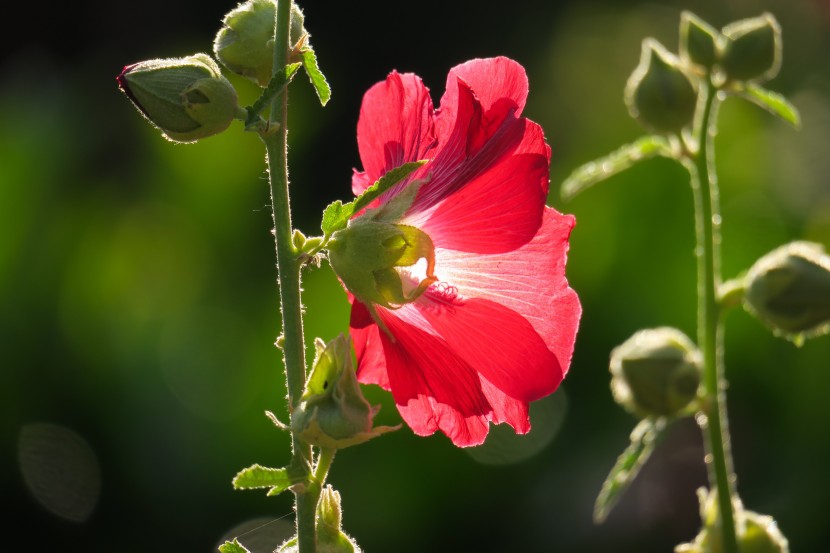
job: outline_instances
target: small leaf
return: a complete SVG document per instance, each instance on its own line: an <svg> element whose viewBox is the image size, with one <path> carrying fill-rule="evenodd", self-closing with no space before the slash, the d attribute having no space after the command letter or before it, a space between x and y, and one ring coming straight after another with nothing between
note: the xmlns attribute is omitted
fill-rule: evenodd
<svg viewBox="0 0 830 553"><path fill-rule="evenodd" d="M253 105L246 108L248 115L245 125L246 129L255 127L257 123L257 119L259 115L277 94L283 91L293 79L302 63L298 62L287 65L284 67L283 71L275 73L260 97L256 101Z"/></svg>
<svg viewBox="0 0 830 553"><path fill-rule="evenodd" d="M363 209L383 193L406 178L414 171L428 162L428 160L420 160L413 162L406 163L389 171L385 174L353 201L344 205L339 199L328 205L324 211L321 224L324 235L328 237L335 232L344 228L353 214Z"/></svg>
<svg viewBox="0 0 830 553"><path fill-rule="evenodd" d="M800 129L801 125L800 115L796 107L789 102L783 95L766 89L754 83L747 83L745 87L737 93L741 97L755 104L789 123L796 129Z"/></svg>
<svg viewBox="0 0 830 553"><path fill-rule="evenodd" d="M291 486L292 482L285 467L280 469L264 467L255 463L250 467L241 470L234 478L232 482L235 489L246 489L271 488L267 495L275 495Z"/></svg>
<svg viewBox="0 0 830 553"><path fill-rule="evenodd" d="M329 236L336 231L346 227L347 223L354 211L354 206L353 202L344 205L339 199L331 204L328 205L324 211L321 226L325 236Z"/></svg>
<svg viewBox="0 0 830 553"><path fill-rule="evenodd" d="M595 503L593 518L596 524L602 523L620 498L633 481L653 451L654 447L666 428L666 418L647 418L640 421L631 434L631 443L620 456L605 481Z"/></svg>
<svg viewBox="0 0 830 553"><path fill-rule="evenodd" d="M416 170L428 162L430 160L420 160L413 162L408 162L387 172L381 178L368 188L353 202L353 213L356 213L363 209L378 197L389 189L403 180Z"/></svg>
<svg viewBox="0 0 830 553"><path fill-rule="evenodd" d="M232 541L234 542L227 541L223 544L219 546L219 551L222 553L252 553L248 549L241 545L236 538Z"/></svg>
<svg viewBox="0 0 830 553"><path fill-rule="evenodd" d="M562 183L561 192L563 199L569 200L586 189L595 184L627 169L638 162L658 156L671 157L671 147L667 139L660 136L650 135L624 146L602 158L597 159L578 168Z"/></svg>
<svg viewBox="0 0 830 553"><path fill-rule="evenodd" d="M309 79L315 90L322 105L325 106L331 97L331 89L325 77L320 70L318 64L316 56L312 48L302 49L303 66Z"/></svg>

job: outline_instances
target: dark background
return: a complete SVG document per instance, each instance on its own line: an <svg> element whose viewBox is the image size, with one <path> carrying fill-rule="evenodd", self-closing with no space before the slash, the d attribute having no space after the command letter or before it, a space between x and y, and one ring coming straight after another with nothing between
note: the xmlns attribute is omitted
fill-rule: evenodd
<svg viewBox="0 0 830 553"><path fill-rule="evenodd" d="M279 322L262 145L236 123L224 134L187 147L168 143L144 122L114 85L121 67L139 60L208 51L229 2L58 3L8 21L0 63L0 492L4 506L2 544L8 551L211 552L227 533L262 525L241 540L256 551L269 551L290 532L291 497L232 491L229 481L238 469L256 462L279 467L288 460L288 439L261 414L268 408L285 418L280 356L273 346ZM769 87L786 94L801 111L805 124L799 133L751 105L726 101L716 145L722 189L724 277L734 277L767 251L792 239L807 239L830 245L830 56L830 10L823 0L601 2L305 2L306 24L334 97L323 109L304 80L291 89L290 157L295 225L314 234L324 205L349 196L351 168L359 165L354 131L362 92L393 69L419 73L439 101L449 67L471 58L507 54L527 67L531 89L525 115L542 124L553 150L550 204L577 217L567 274L583 301L584 315L570 374L558 393L534 409L534 432L514 442L499 433L485 450L458 450L442 435L418 439L407 429L338 454L329 479L343 493L345 528L367 552L666 552L695 535L699 524L695 489L705 483L700 434L689 420L675 426L624 500L601 527L591 523L592 501L636 421L614 404L608 388L607 353L641 327L673 325L695 336L693 209L685 172L666 160L649 161L563 205L557 187L574 168L641 135L621 101L625 81L638 62L641 38L653 36L675 51L680 10L689 8L717 27L770 9L784 27L784 66ZM830 338L812 340L800 349L771 335L749 315L737 311L726 319L726 361L738 487L748 508L775 516L795 553L827 552ZM326 267L306 274L307 337L331 338L347 328L347 300ZM392 425L400 420L387 393L367 388L371 402L384 404L378 422ZM234 79L246 104L256 97L252 86ZM539 452L518 460L522 448Z"/></svg>

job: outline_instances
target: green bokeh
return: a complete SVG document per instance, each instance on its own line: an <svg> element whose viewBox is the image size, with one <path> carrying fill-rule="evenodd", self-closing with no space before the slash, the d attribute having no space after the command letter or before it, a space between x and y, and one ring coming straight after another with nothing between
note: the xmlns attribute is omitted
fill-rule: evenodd
<svg viewBox="0 0 830 553"><path fill-rule="evenodd" d="M267 409L286 419L281 358L273 343L279 330L272 236L261 144L236 123L224 134L187 147L165 142L116 90L114 78L122 65L146 58L206 52L228 4L211 2L174 9L157 0L141 12L166 9L166 19L128 12L129 6L89 5L65 20L66 28L9 47L0 59L0 487L7 510L4 537L35 551L210 551L231 528L248 521L290 516L290 497L231 490L232 474L255 462L277 466L288 460L288 439L262 415ZM369 553L395 551L661 552L693 537L698 527L695 488L705 483L700 436L693 424L677 425L603 527L591 524L592 502L635 422L610 398L608 352L640 328L671 325L695 335L692 197L683 170L665 160L650 160L562 205L557 186L574 168L640 136L621 99L625 81L638 62L641 38L651 35L676 52L680 9L691 9L717 27L768 9L779 18L784 32L784 68L769 87L785 93L801 111L804 126L799 133L751 105L726 101L715 146L722 189L724 277L735 276L768 251L791 239L809 239L830 246L830 64L830 12L825 1L551 2L519 0L505 18L502 4L423 2L407 7L377 1L354 7L308 3L305 19L334 96L324 110L302 77L291 91L290 156L295 222L307 235L317 231L320 212L329 201L349 198L351 168L360 165L354 135L362 92L393 69L421 74L438 102L449 67L472 57L505 54L526 65L532 87L525 114L543 126L553 150L551 205L576 215L567 275L583 301L584 315L570 374L563 385L567 408L558 435L535 456L515 464L481 464L440 435L420 439L405 429L338 454L330 479L343 496L345 528ZM827 549L826 513L830 338L817 339L796 350L744 313L736 312L725 321L729 403L739 488L749 509L775 516L795 552L818 553ZM68 522L43 509L25 487L17 452L21 428L40 422L63 426L82 437L98 458L101 481L97 506L85 523ZM330 338L347 329L348 304L337 280L326 266L306 273L307 339ZM368 399L384 406L376 422L395 425L400 420L388 393L369 387ZM254 99L254 87L236 78L244 102Z"/></svg>

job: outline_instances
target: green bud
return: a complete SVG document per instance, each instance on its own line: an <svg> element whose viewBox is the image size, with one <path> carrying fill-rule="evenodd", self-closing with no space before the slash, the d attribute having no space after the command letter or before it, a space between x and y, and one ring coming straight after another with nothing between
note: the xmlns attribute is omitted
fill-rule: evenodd
<svg viewBox="0 0 830 553"><path fill-rule="evenodd" d="M214 52L218 60L233 72L254 81L264 88L272 78L277 0L249 0L240 4L223 18L223 26L217 34L214 41ZM290 42L293 49L303 44L307 36L304 26L304 16L299 7L292 2L290 30ZM298 61L290 58L289 62Z"/></svg>
<svg viewBox="0 0 830 553"><path fill-rule="evenodd" d="M643 41L640 63L628 80L625 91L625 101L632 116L648 129L662 133L676 133L693 122L697 100L697 94L691 80L681 68L679 61L654 39L648 38Z"/></svg>
<svg viewBox="0 0 830 553"><path fill-rule="evenodd" d="M611 352L610 371L612 375L611 387L615 400L630 412L641 417L656 416L678 416L690 411L696 398L700 382L702 359L699 350L685 334L673 328L663 327L653 329L641 330Z"/></svg>
<svg viewBox="0 0 830 553"><path fill-rule="evenodd" d="M760 16L735 22L730 24L723 28L724 41L723 52L720 64L728 79L740 81L758 80L759 81L771 79L778 73L781 63L781 29L775 17L769 13L765 13Z"/></svg>
<svg viewBox="0 0 830 553"><path fill-rule="evenodd" d="M745 510L739 499L733 499L738 549L739 553L789 553L788 541L782 533L772 517ZM701 503L701 518L703 522L703 527L693 542L679 545L675 549L675 553L724 553L716 491L707 492L701 488L698 493Z"/></svg>
<svg viewBox="0 0 830 553"><path fill-rule="evenodd" d="M347 288L362 302L370 306L375 304L393 309L417 299L437 278L434 274L434 246L429 236L415 227L393 223L378 216L384 208L379 208L351 221L346 228L335 232L328 244L328 258L332 268ZM426 260L425 275L414 275L408 272L400 272L399 268L414 267L422 259Z"/></svg>
<svg viewBox="0 0 830 553"><path fill-rule="evenodd" d="M805 338L825 334L830 330L830 259L821 244L799 241L782 246L759 259L748 272L744 280L746 289L744 303L747 310L758 318L775 332L799 343Z"/></svg>
<svg viewBox="0 0 830 553"><path fill-rule="evenodd" d="M334 553L352 553L358 550L352 539L342 531L341 524L342 515L340 494L329 485L322 490L316 513L317 526L318 550Z"/></svg>
<svg viewBox="0 0 830 553"><path fill-rule="evenodd" d="M222 75L219 66L207 54L196 54L189 57L151 60L127 66L117 78L118 85L145 117L169 139L176 142L191 142L223 132L230 124L238 110L236 90Z"/></svg>
<svg viewBox="0 0 830 553"><path fill-rule="evenodd" d="M718 59L718 48L717 44L720 34L717 30L691 12L683 11L681 15L679 56L686 62L701 66L707 70L711 69Z"/></svg>
<svg viewBox="0 0 830 553"><path fill-rule="evenodd" d="M291 417L291 430L310 444L333 449L342 448L361 443L399 427L382 427L372 428L372 421L379 408L371 406L363 396L355 374L352 356L351 339L341 334L326 345L319 338L316 342L317 354L303 394Z"/></svg>

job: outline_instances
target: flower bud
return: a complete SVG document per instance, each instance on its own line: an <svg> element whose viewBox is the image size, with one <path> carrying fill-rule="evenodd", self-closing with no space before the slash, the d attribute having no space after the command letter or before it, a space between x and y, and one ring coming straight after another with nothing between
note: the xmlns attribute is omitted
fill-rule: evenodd
<svg viewBox="0 0 830 553"><path fill-rule="evenodd" d="M230 124L238 110L236 90L222 75L219 66L207 54L196 54L189 57L151 60L127 66L117 78L118 86L129 98L141 113L169 139L178 142L191 142L223 132Z"/></svg>
<svg viewBox="0 0 830 553"><path fill-rule="evenodd" d="M737 540L739 553L789 553L788 541L782 533L772 517L745 510L741 502L737 498L733 500ZM707 492L701 489L699 493L701 504L701 518L703 522L703 527L693 542L679 545L675 549L675 553L723 553L722 533L717 502L717 491Z"/></svg>
<svg viewBox="0 0 830 553"><path fill-rule="evenodd" d="M685 334L673 328L663 327L654 329L641 330L612 351L610 365L612 377L611 387L615 400L630 412L641 417L654 416L677 416L688 412L697 395L700 380L702 360L699 350Z"/></svg>
<svg viewBox="0 0 830 553"><path fill-rule="evenodd" d="M745 307L776 333L799 342L805 337L811 337L827 333L830 329L830 259L821 244L799 241L782 246L759 259L748 272L745 278Z"/></svg>
<svg viewBox="0 0 830 553"><path fill-rule="evenodd" d="M434 274L434 245L427 234L415 227L391 222L374 212L370 212L351 221L346 228L335 232L328 244L328 258L332 268L350 292L365 304L395 308L415 300L438 278ZM423 275L416 274L414 266L422 259L427 262Z"/></svg>
<svg viewBox="0 0 830 553"><path fill-rule="evenodd" d="M372 421L379 408L371 406L363 396L355 374L352 358L350 339L342 334L327 344L318 339L316 343L317 355L302 396L291 417L291 430L310 444L328 448L342 448L360 443L399 427L382 427L372 428Z"/></svg>
<svg viewBox="0 0 830 553"><path fill-rule="evenodd" d="M655 40L650 38L643 41L640 63L628 80L625 91L625 100L631 115L649 130L662 133L676 133L693 122L697 100L697 93L690 79L681 68L677 59Z"/></svg>
<svg viewBox="0 0 830 553"><path fill-rule="evenodd" d="M214 41L214 52L218 60L233 72L254 81L264 88L272 78L275 32L275 23L277 0L249 0L240 4L224 17L223 26L217 34ZM306 36L303 13L296 4L292 3L290 29L290 42L293 48Z"/></svg>
<svg viewBox="0 0 830 553"><path fill-rule="evenodd" d="M768 13L764 13L760 16L735 22L723 28L723 33L725 40L720 64L728 79L741 81L756 80L767 80L772 78L778 73L781 63L781 28L774 16Z"/></svg>
<svg viewBox="0 0 830 553"><path fill-rule="evenodd" d="M352 539L343 532L341 526L342 515L340 494L329 485L322 490L316 512L317 526L318 550L322 552L341 553L352 553L358 550Z"/></svg>
<svg viewBox="0 0 830 553"><path fill-rule="evenodd" d="M717 30L691 12L685 11L681 14L680 33L680 43L679 48L680 56L685 62L699 65L709 71L716 62L718 57L718 50L717 41L720 34Z"/></svg>

